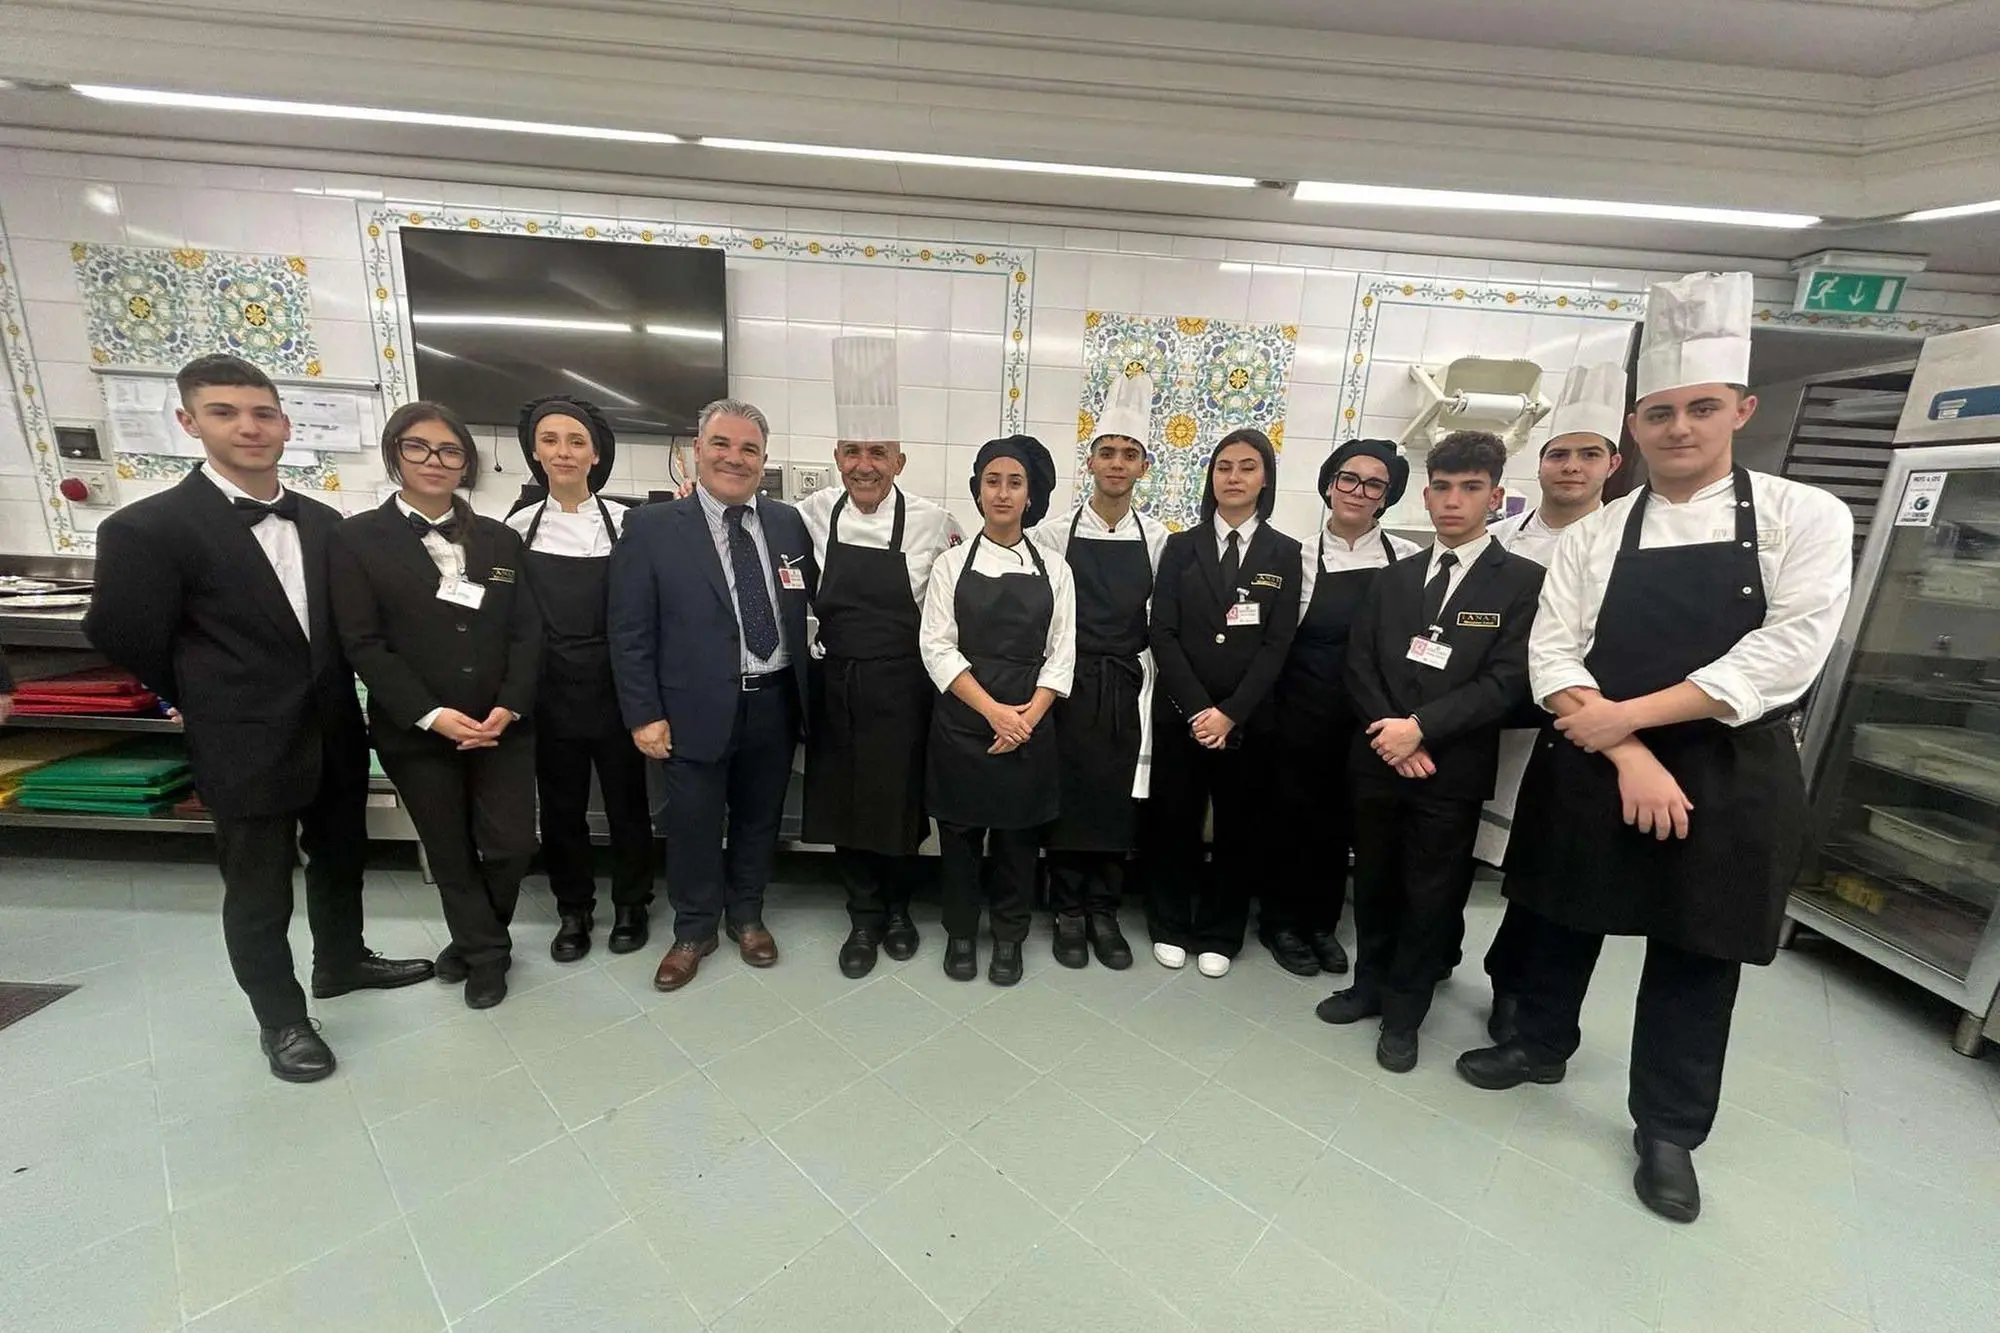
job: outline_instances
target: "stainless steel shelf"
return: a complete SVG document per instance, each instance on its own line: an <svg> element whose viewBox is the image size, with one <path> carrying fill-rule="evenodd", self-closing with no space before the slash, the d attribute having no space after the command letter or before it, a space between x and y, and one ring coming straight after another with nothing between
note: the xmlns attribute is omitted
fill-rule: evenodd
<svg viewBox="0 0 2000 1333"><path fill-rule="evenodd" d="M214 832L213 821L203 818L187 818L171 815L144 817L37 811L9 808L0 811L0 827L63 829L82 831L135 831L202 834Z"/></svg>
<svg viewBox="0 0 2000 1333"><path fill-rule="evenodd" d="M1855 764L1880 772L1891 774L1922 785L1949 791L1987 805L2000 806L2000 797L1991 793L1975 791L1951 782L1923 775L1908 769L1895 767L1863 758L1856 754L1850 756Z"/></svg>
<svg viewBox="0 0 2000 1333"><path fill-rule="evenodd" d="M178 721L162 717L80 715L28 715L16 712L5 722L4 727L55 730L85 730L142 733L164 733L179 734L183 729Z"/></svg>

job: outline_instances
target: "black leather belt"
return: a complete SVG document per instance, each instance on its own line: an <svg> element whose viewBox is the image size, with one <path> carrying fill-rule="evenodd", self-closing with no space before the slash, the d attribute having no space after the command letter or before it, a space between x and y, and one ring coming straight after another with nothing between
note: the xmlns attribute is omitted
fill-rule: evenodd
<svg viewBox="0 0 2000 1333"><path fill-rule="evenodd" d="M790 676L789 669L757 674L744 674L739 677L741 692L749 693L777 687Z"/></svg>

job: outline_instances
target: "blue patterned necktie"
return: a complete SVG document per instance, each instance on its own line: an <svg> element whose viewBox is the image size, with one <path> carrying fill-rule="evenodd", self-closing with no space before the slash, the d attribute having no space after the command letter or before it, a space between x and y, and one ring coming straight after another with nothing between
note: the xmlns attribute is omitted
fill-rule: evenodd
<svg viewBox="0 0 2000 1333"><path fill-rule="evenodd" d="M738 610L747 646L756 660L767 661L777 652L780 640L775 614L754 540L743 527L748 505L730 505L726 511L730 551Z"/></svg>

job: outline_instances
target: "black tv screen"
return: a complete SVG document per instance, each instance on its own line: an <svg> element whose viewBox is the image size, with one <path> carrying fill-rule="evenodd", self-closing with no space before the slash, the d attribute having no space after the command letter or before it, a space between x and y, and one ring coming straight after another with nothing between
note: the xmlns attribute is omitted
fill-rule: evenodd
<svg viewBox="0 0 2000 1333"><path fill-rule="evenodd" d="M409 228L400 232L418 390L424 398L448 405L472 423L511 426L528 399L552 393L571 393L596 403L620 432L687 435L694 432L701 406L728 395L724 254L709 249Z"/></svg>

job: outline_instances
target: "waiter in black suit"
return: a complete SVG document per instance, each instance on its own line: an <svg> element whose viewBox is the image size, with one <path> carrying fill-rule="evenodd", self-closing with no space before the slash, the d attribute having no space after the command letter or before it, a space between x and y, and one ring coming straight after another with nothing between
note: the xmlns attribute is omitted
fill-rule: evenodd
<svg viewBox="0 0 2000 1333"><path fill-rule="evenodd" d="M367 840L368 743L352 680L332 623L327 584L327 547L339 513L281 488L276 468L291 430L275 388L261 370L235 357L214 354L190 362L177 376L180 426L202 442L207 461L171 490L129 504L105 520L98 532L95 591L84 629L95 647L179 708L198 792L214 817L224 889L223 931L234 974L252 1004L273 1075L304 1083L330 1075L336 1059L309 1019L287 939L294 894L291 874L303 847L308 911L314 942L314 998L415 983L432 975L429 960L383 960L363 944L361 890Z"/></svg>
<svg viewBox="0 0 2000 1333"><path fill-rule="evenodd" d="M1417 1063L1417 1034L1459 935L1471 885L1481 804L1493 794L1501 726L1527 698L1527 646L1544 571L1497 545L1486 530L1487 516L1499 502L1507 450L1492 434L1466 431L1447 436L1428 452L1424 501L1437 537L1428 555L1399 561L1377 579L1356 623L1348 651L1347 687L1365 727L1351 748L1350 769L1355 781L1355 909L1357 948L1354 985L1320 1003L1319 1017L1338 1025L1380 1015L1377 1062L1392 1072L1408 1072Z"/></svg>
<svg viewBox="0 0 2000 1333"><path fill-rule="evenodd" d="M644 760L623 724L611 669L607 628L609 563L629 506L598 495L613 469L616 436L599 408L580 398L552 396L533 400L522 408L516 432L530 473L547 493L539 502L524 500L506 522L523 538L523 561L543 616L546 638L536 698L536 767L543 858L560 921L549 950L555 962L576 962L590 952L596 890L588 816L593 769L601 789L613 858L611 891L616 916L607 944L613 953L633 953L648 942L655 854Z"/></svg>
<svg viewBox="0 0 2000 1333"><path fill-rule="evenodd" d="M1155 959L1167 968L1183 968L1191 951L1204 976L1221 977L1242 945L1256 865L1256 839L1272 833L1260 807L1271 791L1266 766L1280 722L1272 695L1295 633L1299 612L1300 544L1269 526L1277 484L1275 448L1261 431L1244 427L1225 436L1210 459L1199 526L1172 535L1162 553L1152 608L1150 643L1159 675L1153 702L1154 752L1147 817L1147 915ZM1202 829L1213 803L1213 863L1203 866Z"/></svg>
<svg viewBox="0 0 2000 1333"><path fill-rule="evenodd" d="M377 752L420 836L452 940L437 960L437 974L448 983L464 982L467 1007L489 1009L504 1000L511 957L510 927L523 877L535 849L533 707L544 633L538 607L523 571L521 538L499 521L475 514L454 491L474 484L479 458L465 423L441 405L417 401L397 409L384 428L383 469L402 489L379 508L350 518L335 532L329 555L334 618L347 654L369 690L370 729Z"/></svg>
<svg viewBox="0 0 2000 1333"><path fill-rule="evenodd" d="M807 605L816 581L811 539L795 508L760 496L769 424L753 404L725 398L703 408L696 437L697 486L690 497L635 510L613 555L609 626L621 711L639 749L662 764L668 891L676 913L675 940L656 970L655 987L675 991L694 979L701 958L716 950L718 926L726 929L747 965L766 968L778 962L777 944L761 918L795 751L803 733L807 692Z"/></svg>

